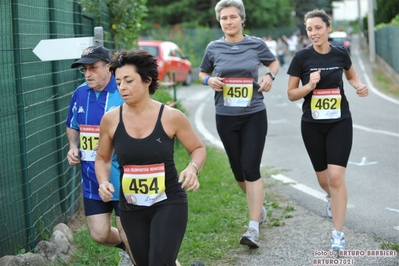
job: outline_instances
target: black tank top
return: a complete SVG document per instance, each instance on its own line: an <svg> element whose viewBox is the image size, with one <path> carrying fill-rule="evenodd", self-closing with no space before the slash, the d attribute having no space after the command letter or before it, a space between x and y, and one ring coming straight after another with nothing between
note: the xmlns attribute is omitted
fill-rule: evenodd
<svg viewBox="0 0 399 266"><path fill-rule="evenodd" d="M120 179L122 180L124 165L142 165L164 163L165 165L165 182L167 199L153 205L179 203L187 202L187 195L185 190L181 188L181 184L178 181L178 173L175 166L174 159L174 138L171 139L166 133L163 128L161 121L162 114L165 106L162 103L155 127L150 135L142 139L137 139L130 136L126 131L122 118L122 109L123 105L120 106L120 119L114 135L113 141L115 152L120 166L121 174ZM119 205L122 210L134 210L146 207L129 204L124 197L122 189L120 189L120 201Z"/></svg>

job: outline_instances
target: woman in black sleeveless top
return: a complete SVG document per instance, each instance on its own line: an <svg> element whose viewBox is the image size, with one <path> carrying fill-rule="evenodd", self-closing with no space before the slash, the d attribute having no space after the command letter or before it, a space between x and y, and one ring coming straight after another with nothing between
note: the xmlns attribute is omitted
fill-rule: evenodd
<svg viewBox="0 0 399 266"><path fill-rule="evenodd" d="M113 186L108 182L110 162L114 149L117 156L121 172L120 216L122 225L126 233L133 257L136 265L176 265L176 260L186 229L188 214L187 196L186 190L196 190L200 187L197 176L205 161L206 155L205 147L193 129L187 117L177 109L166 106L150 97L158 87L158 75L156 58L147 52L138 50L120 52L111 63L110 69L115 76L119 91L124 101L123 105L105 114L100 125L100 136L95 165L96 173L100 186L99 193L103 201L109 201L114 190ZM180 141L192 159L179 176L174 161L174 137Z"/></svg>

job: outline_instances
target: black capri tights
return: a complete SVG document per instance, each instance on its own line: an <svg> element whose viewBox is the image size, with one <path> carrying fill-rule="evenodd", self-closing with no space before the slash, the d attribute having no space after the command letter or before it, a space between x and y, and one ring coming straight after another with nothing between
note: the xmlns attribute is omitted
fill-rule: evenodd
<svg viewBox="0 0 399 266"><path fill-rule="evenodd" d="M218 133L226 151L235 179L239 182L249 181L252 182L257 180L261 177L260 172L260 166L267 133L267 117L266 110L261 111L253 114L238 116L234 116L216 115L216 124Z"/></svg>
<svg viewBox="0 0 399 266"><path fill-rule="evenodd" d="M176 266L175 262L185 233L188 219L188 206L186 202L179 204L166 204L143 208L142 210L127 211L120 209L120 219L128 240L129 245L133 256L138 266Z"/></svg>
<svg viewBox="0 0 399 266"><path fill-rule="evenodd" d="M352 146L353 132L352 119L348 118L335 123L317 123L301 122L301 127L302 137L307 151L312 163L314 170L317 172L323 171L327 169L328 164L338 165L346 168L348 162Z"/></svg>

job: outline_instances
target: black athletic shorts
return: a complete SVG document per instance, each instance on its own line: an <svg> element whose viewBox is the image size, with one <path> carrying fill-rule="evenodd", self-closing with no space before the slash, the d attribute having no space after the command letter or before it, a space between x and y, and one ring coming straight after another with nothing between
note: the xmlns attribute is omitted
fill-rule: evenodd
<svg viewBox="0 0 399 266"><path fill-rule="evenodd" d="M301 126L302 137L306 148L312 163L313 167L316 172L320 172L327 169L328 164L338 165L346 168L348 162L351 150L353 137L353 130L352 119L348 118L335 123L311 123L302 121Z"/></svg>
<svg viewBox="0 0 399 266"><path fill-rule="evenodd" d="M101 200L96 200L90 199L83 197L85 216L89 216L99 214L108 213L112 213L113 210L115 210L115 215L119 217L119 207L118 205L119 201L114 201L104 202Z"/></svg>
<svg viewBox="0 0 399 266"><path fill-rule="evenodd" d="M252 182L256 181L261 177L260 170L261 161L265 144L268 126L267 123L267 116L266 109L252 114L237 116L216 115L216 124L218 133L223 144L229 160L230 166L234 174L235 178L239 182L249 181Z"/></svg>

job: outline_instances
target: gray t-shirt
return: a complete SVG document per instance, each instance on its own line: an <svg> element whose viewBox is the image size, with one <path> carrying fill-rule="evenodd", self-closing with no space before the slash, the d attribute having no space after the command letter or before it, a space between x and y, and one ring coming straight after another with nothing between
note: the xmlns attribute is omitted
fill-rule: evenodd
<svg viewBox="0 0 399 266"><path fill-rule="evenodd" d="M242 41L235 43L226 42L224 38L210 42L207 47L200 67L200 71L208 73L213 73L213 76L228 78L249 78L253 79L253 96L248 107L236 107L224 106L223 92L215 92L215 100L216 114L234 116L251 114L265 109L264 98L262 92L256 92L259 88L258 82L258 69L261 64L267 66L275 60L275 57L261 38L245 35Z"/></svg>

